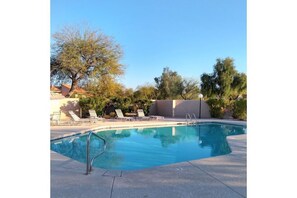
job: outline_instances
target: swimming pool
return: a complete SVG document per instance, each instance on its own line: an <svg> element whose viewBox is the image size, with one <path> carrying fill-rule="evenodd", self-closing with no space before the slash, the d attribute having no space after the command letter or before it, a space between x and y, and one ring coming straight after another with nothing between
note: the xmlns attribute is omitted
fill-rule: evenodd
<svg viewBox="0 0 297 198"><path fill-rule="evenodd" d="M202 123L197 125L184 125L165 127L139 128L127 129L109 130L97 132L98 135L107 141L107 147L105 152L99 157L94 160L93 167L97 167L105 169L124 170L134 170L169 164L227 154L231 152L225 136L242 134L246 133L246 126L217 123ZM86 135L74 136L57 140L51 141L51 150L78 161L86 163ZM95 156L103 146L103 141L93 136L90 143L90 155Z"/></svg>

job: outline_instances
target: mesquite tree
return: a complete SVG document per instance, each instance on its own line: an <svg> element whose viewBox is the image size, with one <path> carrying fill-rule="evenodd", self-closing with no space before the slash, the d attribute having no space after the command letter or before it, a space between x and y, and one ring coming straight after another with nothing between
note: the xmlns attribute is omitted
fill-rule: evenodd
<svg viewBox="0 0 297 198"><path fill-rule="evenodd" d="M109 37L100 32L87 29L83 30L73 27L66 27L62 29L62 31L58 32L53 35L54 43L52 47L51 64L51 80L66 80L71 81L71 87L68 96L70 96L79 83L87 82L93 79L100 79L103 77L109 76L113 77L123 74L123 65L119 63L119 61L122 55L122 51L119 45L117 44Z"/></svg>

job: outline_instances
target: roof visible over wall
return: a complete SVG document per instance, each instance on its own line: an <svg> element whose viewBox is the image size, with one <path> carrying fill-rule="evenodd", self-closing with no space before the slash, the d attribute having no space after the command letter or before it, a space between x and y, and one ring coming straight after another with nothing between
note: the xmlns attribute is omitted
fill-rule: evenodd
<svg viewBox="0 0 297 198"><path fill-rule="evenodd" d="M52 86L54 85L50 86L50 91L53 92L57 93L61 93L61 88L56 86Z"/></svg>
<svg viewBox="0 0 297 198"><path fill-rule="evenodd" d="M71 85L67 84L62 84L61 87L55 86L51 86L50 89L51 93L51 97L55 94L59 94L64 97L61 98L66 98L63 96L66 96L68 94L71 87ZM88 96L91 95L87 93L87 91L79 87L78 87L74 89L73 94L79 94ZM54 97L58 97L60 96L56 96Z"/></svg>
<svg viewBox="0 0 297 198"><path fill-rule="evenodd" d="M70 85L66 84L62 84L62 86L61 90L63 90L62 94L64 95L64 96L68 94L71 87ZM78 87L74 89L73 93L80 94L84 94L84 95L88 93L83 89L79 87ZM64 93L63 87L66 88L67 91L65 92Z"/></svg>
<svg viewBox="0 0 297 198"><path fill-rule="evenodd" d="M87 92L83 89L79 87L75 88L74 91L75 93L78 93L78 94L86 94ZM64 85L66 87L70 90L70 85ZM63 85L62 85L63 86Z"/></svg>
<svg viewBox="0 0 297 198"><path fill-rule="evenodd" d="M65 98L62 94L61 88L56 86L50 86L50 99L61 99Z"/></svg>

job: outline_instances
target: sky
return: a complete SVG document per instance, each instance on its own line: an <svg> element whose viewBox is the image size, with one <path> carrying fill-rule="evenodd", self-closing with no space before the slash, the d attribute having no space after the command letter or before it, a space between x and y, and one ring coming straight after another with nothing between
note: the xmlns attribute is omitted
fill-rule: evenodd
<svg viewBox="0 0 297 198"><path fill-rule="evenodd" d="M120 61L124 66L125 70L125 74L117 80L122 83L128 88L135 88L142 85L155 85L154 78L161 76L164 67L168 67L185 78L193 78L199 81L202 73L212 73L217 58L223 58L230 57L234 59L235 66L238 71L246 73L246 50L247 46L246 25L246 0L141 0L86 0L82 1L64 0L50 0L50 34L57 32L67 25L87 25L95 30L100 30L105 34L112 37L116 43L120 44L124 52L124 56Z"/></svg>

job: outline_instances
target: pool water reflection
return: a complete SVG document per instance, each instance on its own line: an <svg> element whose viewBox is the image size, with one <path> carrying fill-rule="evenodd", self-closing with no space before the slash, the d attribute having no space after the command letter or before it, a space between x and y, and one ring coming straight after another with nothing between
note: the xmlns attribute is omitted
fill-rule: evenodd
<svg viewBox="0 0 297 198"><path fill-rule="evenodd" d="M196 125L148 128L142 128L102 131L96 133L107 141L107 148L105 152L93 162L93 166L106 169L127 170L134 170L192 160L227 154L232 152L226 140L226 136L246 133L246 126L241 126L225 124L210 123ZM86 135L67 138L60 140L54 141L50 144L52 150L78 161L85 163L86 159ZM95 137L91 137L91 157L97 154L102 146L103 142Z"/></svg>

